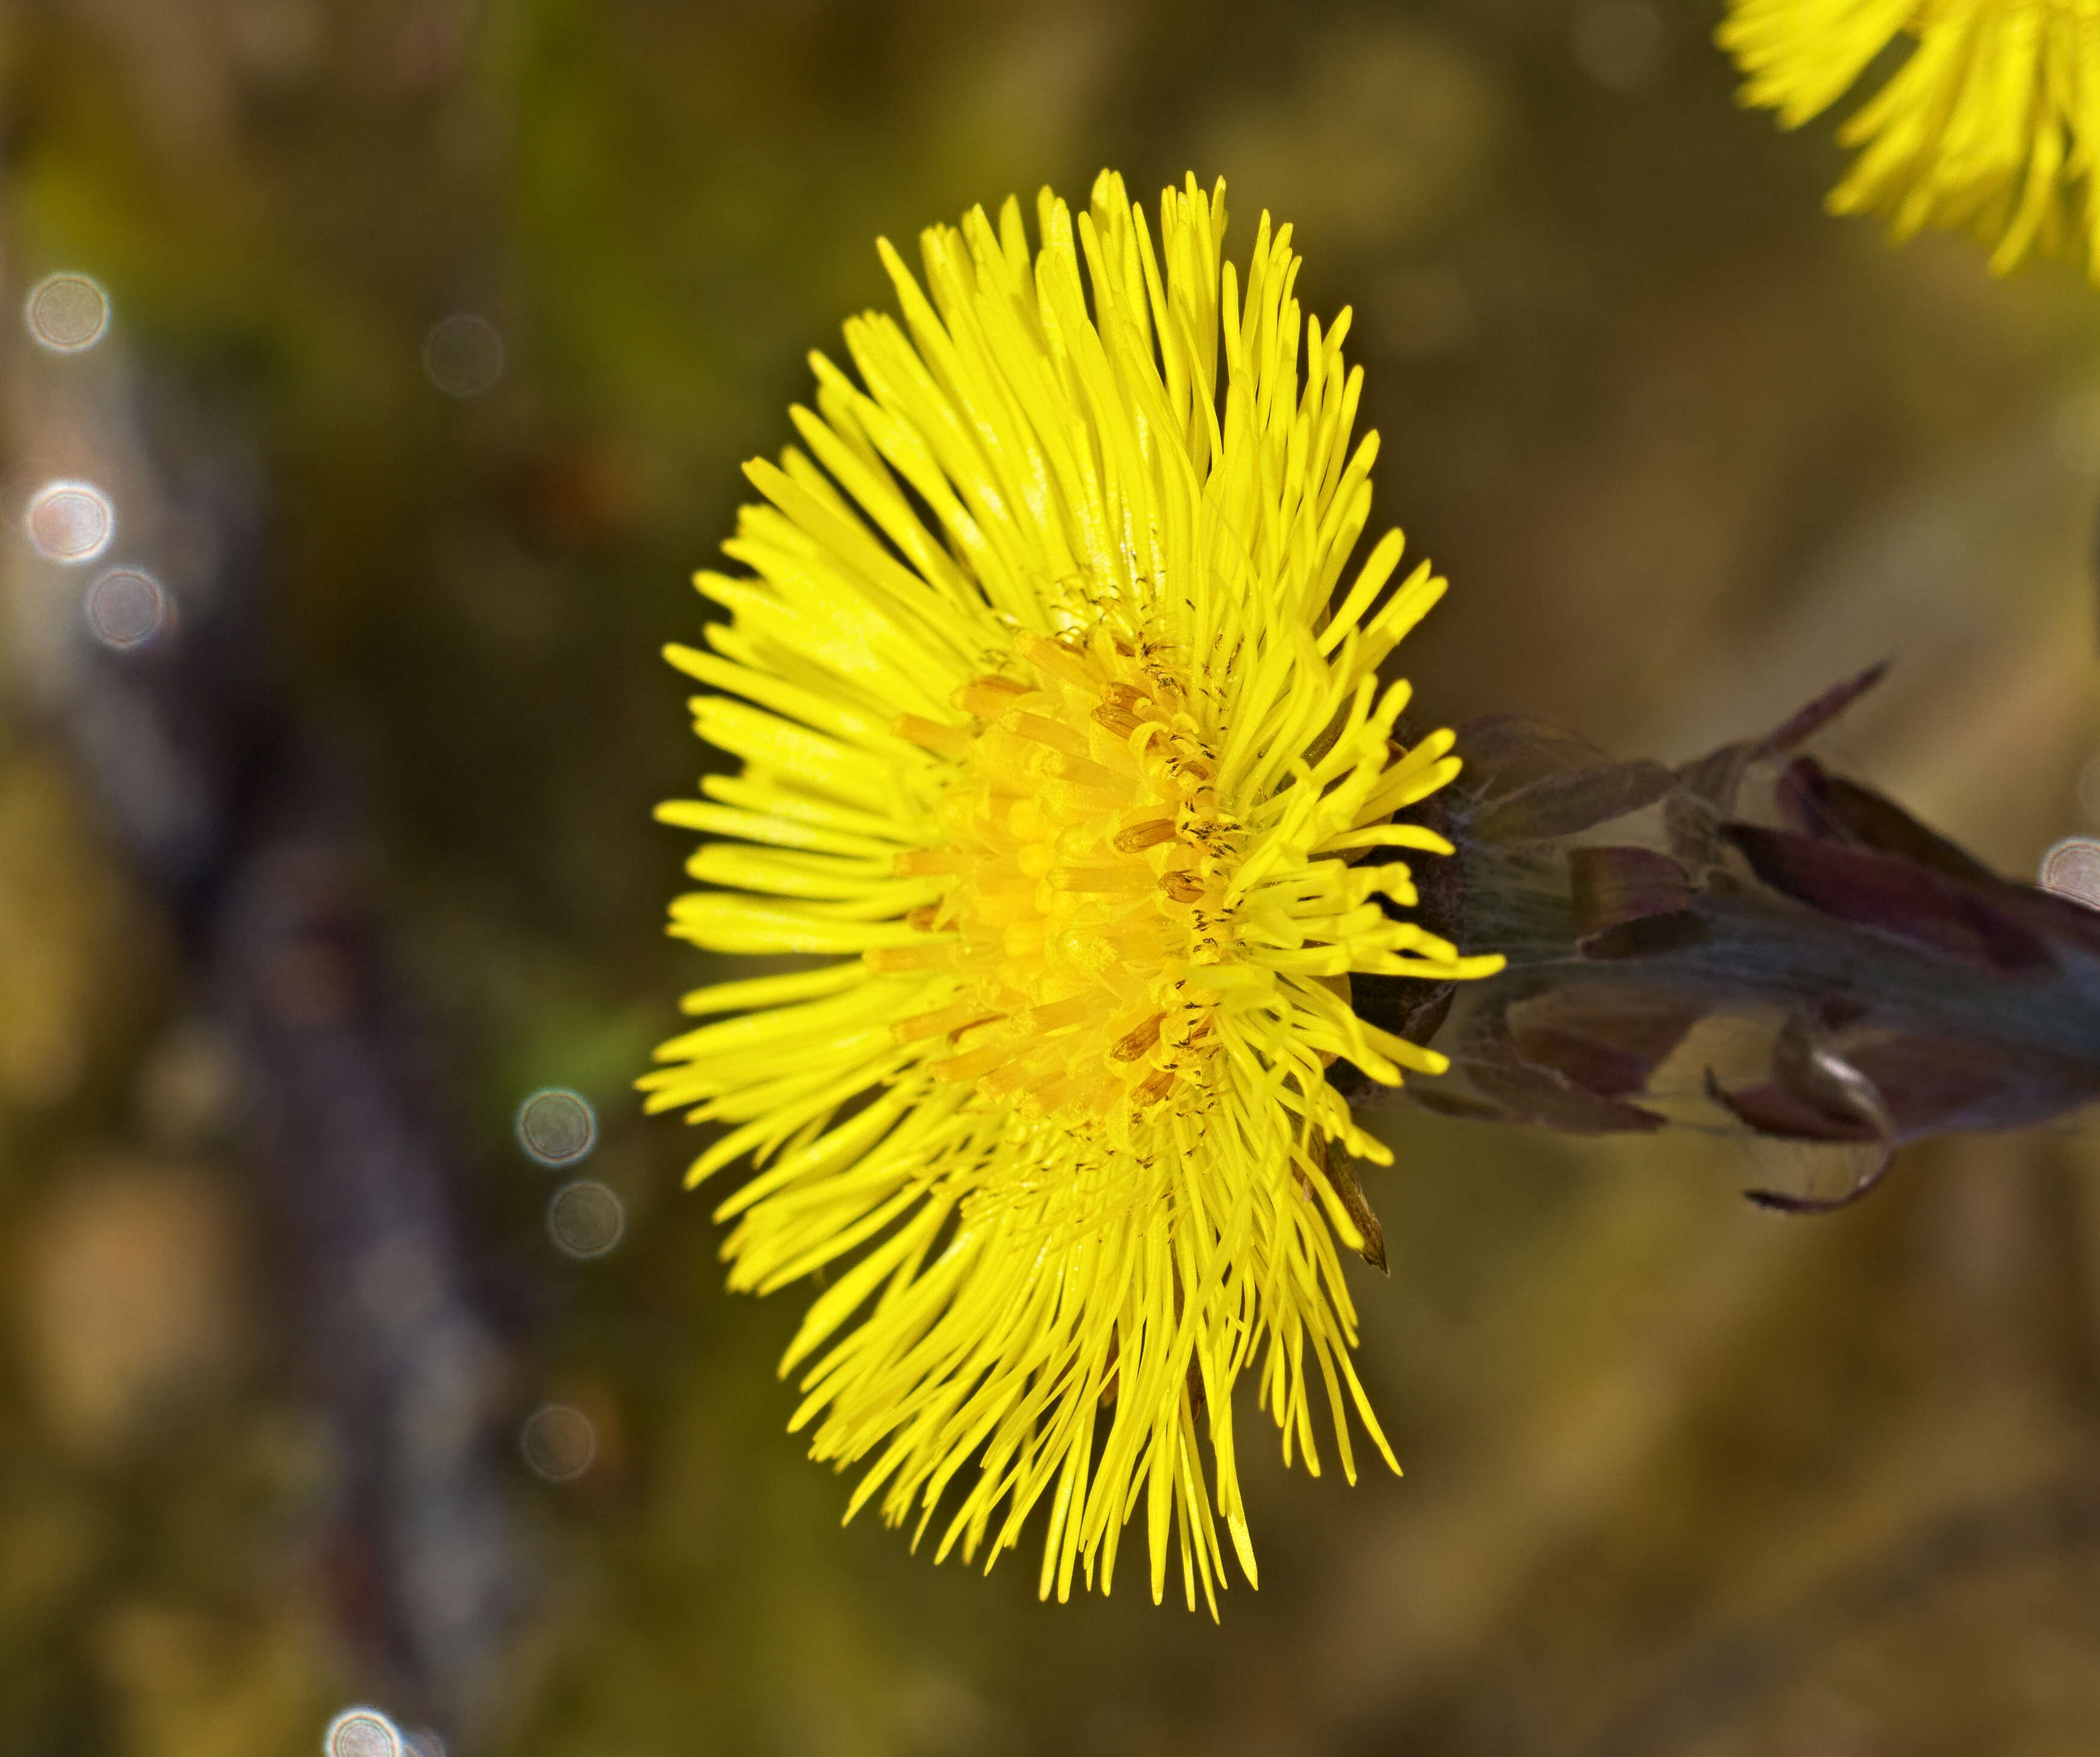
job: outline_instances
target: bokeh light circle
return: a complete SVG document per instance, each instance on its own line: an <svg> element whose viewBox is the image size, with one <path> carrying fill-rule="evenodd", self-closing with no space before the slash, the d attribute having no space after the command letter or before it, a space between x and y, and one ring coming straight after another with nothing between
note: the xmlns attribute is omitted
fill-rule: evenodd
<svg viewBox="0 0 2100 1757"><path fill-rule="evenodd" d="M46 558L72 566L90 560L104 552L115 536L115 508L106 494L89 482L63 479L45 484L29 499L24 523L31 542Z"/></svg>
<svg viewBox="0 0 2100 1757"><path fill-rule="evenodd" d="M2040 883L2047 889L2091 907L2100 907L2100 841L2088 837L2071 837L2058 841L2044 855L2040 871Z"/></svg>
<svg viewBox="0 0 2100 1757"><path fill-rule="evenodd" d="M403 1745L399 1730L391 1719L374 1708L359 1706L346 1710L330 1721L323 1741L324 1757L403 1757Z"/></svg>
<svg viewBox="0 0 2100 1757"><path fill-rule="evenodd" d="M46 276L32 288L24 303L24 321L32 339L44 348L57 353L77 353L95 346L108 331L111 307L105 290L92 277L68 271Z"/></svg>
<svg viewBox="0 0 2100 1757"><path fill-rule="evenodd" d="M2084 766L2076 784L2078 803L2086 818L2095 823L2100 823L2100 755L2096 755Z"/></svg>
<svg viewBox="0 0 2100 1757"><path fill-rule="evenodd" d="M505 346L501 333L488 319L474 313L461 312L444 318L432 327L426 337L422 353L425 373L436 389L453 398L466 399L479 395L492 388L502 374L505 361Z"/></svg>
<svg viewBox="0 0 2100 1757"><path fill-rule="evenodd" d="M555 1166L572 1163L587 1156L596 1143L596 1119L591 1106L578 1093L566 1088L545 1088L532 1093L520 1105L516 1120L517 1138L526 1153L543 1165Z"/></svg>
<svg viewBox="0 0 2100 1757"><path fill-rule="evenodd" d="M567 1255L581 1260L605 1256L617 1246L624 1233L624 1207L614 1190L595 1180L578 1180L562 1185L549 1200L546 1214L547 1228L554 1243Z"/></svg>
<svg viewBox="0 0 2100 1757"><path fill-rule="evenodd" d="M598 1439L595 1426L582 1410L567 1404L548 1404L535 1410L525 1421L520 1433L520 1450L529 1468L548 1481L565 1482L580 1477L596 1459Z"/></svg>
<svg viewBox="0 0 2100 1757"><path fill-rule="evenodd" d="M1598 82L1612 90L1628 93L1650 84L1660 70L1668 46L1664 18L1652 0L1581 0L1570 20L1571 46L1579 66Z"/></svg>
<svg viewBox="0 0 2100 1757"><path fill-rule="evenodd" d="M152 642L166 630L172 620L173 601L157 580L141 569L126 567L112 569L99 576L83 594L83 611L91 634L103 645L117 651L130 651Z"/></svg>
<svg viewBox="0 0 2100 1757"><path fill-rule="evenodd" d="M2067 469L2082 475L2100 470L2100 390L2088 388L2074 393L2059 406L2052 425L2051 441L2058 459Z"/></svg>

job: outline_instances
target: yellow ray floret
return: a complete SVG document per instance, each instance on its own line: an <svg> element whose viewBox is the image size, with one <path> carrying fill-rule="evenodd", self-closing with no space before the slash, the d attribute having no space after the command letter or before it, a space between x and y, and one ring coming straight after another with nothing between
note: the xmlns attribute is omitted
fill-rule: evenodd
<svg viewBox="0 0 2100 1757"><path fill-rule="evenodd" d="M1990 266L2002 274L2033 252L2071 257L2100 281L2100 198L2092 173L2100 141L2100 0L1733 0L1717 37L1745 71L1744 101L1775 108L1783 126L1795 126L1835 103L1898 38L1909 39L1898 68L1840 131L1840 141L1862 150L1829 204L1838 213L1888 212L1899 238L1930 225L1970 228L1994 247Z"/></svg>
<svg viewBox="0 0 2100 1757"><path fill-rule="evenodd" d="M1330 1172L1335 1154L1388 1160L1325 1077L1339 1056L1389 1084L1442 1058L1357 1019L1348 1000L1352 973L1462 979L1494 970L1400 916L1415 893L1392 849L1449 852L1432 832L1392 819L1456 773L1449 733L1398 741L1405 684L1382 685L1379 667L1444 589L1425 563L1396 583L1401 536L1381 541L1330 611L1369 509L1375 435L1350 443L1361 380L1340 355L1348 321L1300 320L1288 230L1262 221L1244 288L1220 257L1224 188L1165 193L1158 244L1118 178L1105 174L1079 216L1044 192L1032 252L1017 203L923 235L924 286L884 243L904 322L871 312L845 326L856 377L818 355L816 408L792 412L806 448L748 470L765 503L746 508L726 552L750 572L697 582L726 615L669 659L710 691L692 704L699 735L743 763L660 815L706 835L670 931L713 953L802 954L810 967L726 982L687 996L688 1013L720 1016L662 1048L649 1102L728 1128L691 1169L695 1182L748 1155L756 1175L723 1204L732 1287L765 1292L829 1271L788 1354L816 1457L861 1468L851 1500L989 1564L1043 1507L1043 1591L1112 1578L1120 1532L1143 1509L1155 1600L1176 1549L1187 1601L1224 1583L1220 1520L1249 1579L1255 1569L1234 1466L1234 1388L1249 1373L1292 1454L1319 1469L1312 1405L1323 1393L1342 1469L1353 1479L1349 1412L1392 1462L1351 1362L1357 1323L1336 1249L1364 1244Z"/></svg>

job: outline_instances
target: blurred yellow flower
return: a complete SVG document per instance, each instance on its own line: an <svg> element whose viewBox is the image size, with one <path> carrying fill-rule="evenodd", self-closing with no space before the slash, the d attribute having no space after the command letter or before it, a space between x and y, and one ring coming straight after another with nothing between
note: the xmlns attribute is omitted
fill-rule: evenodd
<svg viewBox="0 0 2100 1757"><path fill-rule="evenodd" d="M792 411L808 450L747 466L759 493L726 551L756 576L697 578L727 616L670 660L714 691L693 704L700 735L743 764L660 815L706 835L669 930L708 951L774 958L770 971L686 996L687 1013L727 1015L662 1047L650 1105L733 1125L691 1168L695 1183L748 1153L758 1173L723 1205L732 1287L766 1292L832 1268L782 1366L804 1369L794 1429L814 1422L814 1456L865 1467L850 1499L924 1532L955 1478L965 1482L938 1543L991 1561L1048 1502L1040 1590L1068 1596L1075 1566L1109 1589L1123 1526L1143 1506L1156 1600L1176 1538L1187 1599L1224 1583L1220 1516L1250 1580L1255 1569L1234 1468L1233 1392L1242 1371L1314 1472L1313 1380L1324 1386L1343 1471L1354 1480L1348 1409L1392 1462L1349 1358L1357 1327L1335 1241L1361 1249L1343 1154L1390 1162L1325 1078L1338 1055L1390 1084L1443 1058L1357 1019L1348 998L1352 971L1451 979L1493 971L1381 905L1416 901L1405 865L1363 859L1373 850L1449 850L1435 833L1390 820L1456 773L1449 733L1396 743L1406 685L1380 686L1378 667L1444 589L1425 563L1388 591L1403 546L1396 531L1378 544L1331 614L1329 603L1369 512L1374 435L1349 444L1362 378L1340 354L1349 319L1301 324L1289 231L1260 222L1244 294L1220 254L1224 188L1165 192L1158 245L1112 174L1077 218L1045 190L1032 254L1017 202L923 234L925 289L884 242L905 323L871 312L845 326L860 382L816 355L817 408Z"/></svg>
<svg viewBox="0 0 2100 1757"><path fill-rule="evenodd" d="M2100 279L2100 210L2091 174L2100 139L2100 0L1734 0L1716 36L1746 73L1743 101L1776 109L1782 126L1793 128L1833 104L1902 33L1916 39L1886 82L1840 130L1839 140L1862 150L1829 202L1837 213L1889 212L1899 239L1930 225L1968 227L1994 247L1990 266L2003 274L2034 250L2082 260L2093 278Z"/></svg>

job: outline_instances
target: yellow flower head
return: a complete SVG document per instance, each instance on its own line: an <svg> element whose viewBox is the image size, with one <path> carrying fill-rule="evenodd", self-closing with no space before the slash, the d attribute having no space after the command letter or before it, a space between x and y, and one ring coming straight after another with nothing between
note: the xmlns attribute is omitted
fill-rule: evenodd
<svg viewBox="0 0 2100 1757"><path fill-rule="evenodd" d="M883 243L905 322L867 313L845 331L860 382L816 355L817 409L792 411L807 450L747 467L765 504L745 508L727 553L752 574L696 582L728 614L671 661L716 691L693 702L699 735L743 764L660 814L706 835L670 931L712 952L801 956L801 967L699 990L685 1009L729 1016L663 1046L650 1103L733 1126L692 1167L693 1182L748 1154L758 1172L723 1205L732 1287L765 1292L829 1269L782 1368L804 1367L796 1430L814 1422L814 1456L865 1467L850 1499L924 1533L959 1476L938 1548L995 1557L1046 1504L1042 1590L1068 1596L1075 1565L1108 1589L1123 1526L1143 1507L1156 1600L1175 1536L1188 1601L1224 1580L1218 1515L1251 1580L1255 1570L1234 1468L1233 1392L1242 1371L1314 1471L1313 1380L1324 1388L1343 1472L1354 1478L1347 1407L1392 1462L1349 1359L1356 1325L1335 1241L1361 1249L1330 1154L1390 1160L1325 1078L1337 1056L1390 1084L1443 1058L1358 1020L1348 1001L1351 972L1451 979L1493 971L1383 906L1415 902L1406 867L1372 850L1450 850L1435 833L1390 820L1456 773L1449 733L1396 743L1406 685L1380 686L1378 667L1444 589L1425 563L1391 589L1402 540L1390 533L1329 608L1370 507L1374 435L1350 448L1361 380L1340 354L1349 319L1301 324L1289 231L1261 221L1245 289L1220 254L1224 190L1165 192L1158 246L1117 176L1104 174L1080 215L1044 191L1031 254L1017 202L923 234L925 289Z"/></svg>
<svg viewBox="0 0 2100 1757"><path fill-rule="evenodd" d="M2100 280L2100 199L2091 174L2100 140L2100 0L1733 0L1717 36L1747 75L1743 100L1777 109L1782 126L1794 127L1834 103L1900 33L1917 39L1887 82L1840 130L1841 142L1863 149L1829 203L1837 213L1890 212L1899 239L1930 225L1968 227L1995 246L1990 266L2003 274L2034 250L2081 259Z"/></svg>

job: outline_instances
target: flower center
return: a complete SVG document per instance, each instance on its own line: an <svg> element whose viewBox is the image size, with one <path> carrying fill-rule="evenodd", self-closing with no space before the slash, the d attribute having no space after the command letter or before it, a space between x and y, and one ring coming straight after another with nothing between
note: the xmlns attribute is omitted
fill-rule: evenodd
<svg viewBox="0 0 2100 1757"><path fill-rule="evenodd" d="M958 765L943 806L942 843L898 858L900 873L952 876L943 897L908 918L939 939L876 957L893 968L953 968L959 984L951 1004L896 1024L900 1041L947 1036L953 1052L930 1066L933 1075L1074 1127L1136 1116L1199 1075L1214 1048L1211 1013L1220 991L1189 982L1189 969L1231 958L1234 925L1225 898L1241 842L1238 822L1219 807L1213 792L1215 760L1199 728L1192 690L1162 649L1096 632L1088 642L1019 636L1010 672L976 678L952 698L978 722L973 731L902 717L896 730Z"/></svg>

